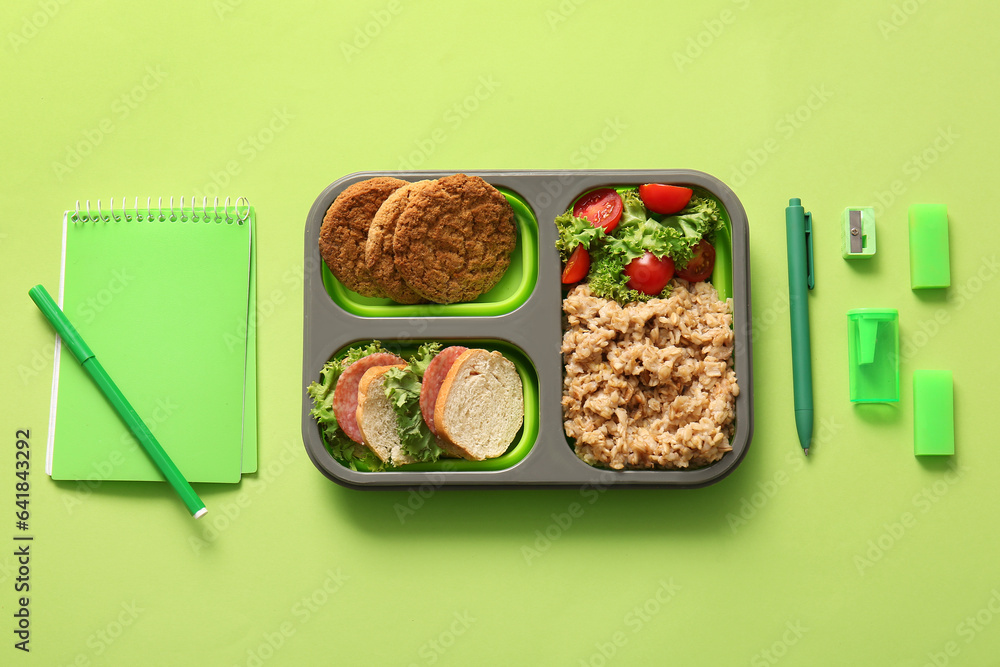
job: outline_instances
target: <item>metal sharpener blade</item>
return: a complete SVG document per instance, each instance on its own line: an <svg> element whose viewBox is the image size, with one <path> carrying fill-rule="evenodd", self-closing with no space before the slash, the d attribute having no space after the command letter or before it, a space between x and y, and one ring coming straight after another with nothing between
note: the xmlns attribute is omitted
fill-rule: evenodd
<svg viewBox="0 0 1000 667"><path fill-rule="evenodd" d="M859 254L863 252L862 233L862 212L859 210L851 210L849 213L850 235L850 252Z"/></svg>

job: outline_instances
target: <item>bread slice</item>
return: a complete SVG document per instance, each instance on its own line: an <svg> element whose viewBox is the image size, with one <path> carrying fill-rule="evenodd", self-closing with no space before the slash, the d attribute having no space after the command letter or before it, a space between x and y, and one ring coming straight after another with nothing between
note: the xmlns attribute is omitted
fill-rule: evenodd
<svg viewBox="0 0 1000 667"><path fill-rule="evenodd" d="M365 443L382 461L394 466L416 462L414 458L402 452L397 426L397 416L384 392L385 374L391 367L406 368L405 364L391 366L378 366L368 369L361 378L358 395L357 420Z"/></svg>
<svg viewBox="0 0 1000 667"><path fill-rule="evenodd" d="M435 404L434 420L440 438L447 443L449 451L470 460L483 460L499 456L505 452L522 425L524 416L523 390L520 377L514 364L498 352L471 348L458 357L447 374Z"/></svg>

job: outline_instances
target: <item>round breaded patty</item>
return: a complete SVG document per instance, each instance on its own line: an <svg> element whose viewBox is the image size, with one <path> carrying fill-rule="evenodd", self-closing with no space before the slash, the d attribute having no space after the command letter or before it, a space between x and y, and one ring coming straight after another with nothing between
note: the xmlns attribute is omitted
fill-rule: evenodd
<svg viewBox="0 0 1000 667"><path fill-rule="evenodd" d="M428 300L439 303L451 303L471 301L495 286L509 266L516 239L513 210L503 194L479 177L457 174L442 178L412 193L407 206L399 216L393 241L396 270L411 289Z"/></svg>
<svg viewBox="0 0 1000 667"><path fill-rule="evenodd" d="M429 180L424 180L401 187L391 194L381 206L372 221L365 250L366 267L373 279L392 300L404 304L417 304L427 300L409 288L396 269L393 245L394 236L399 216L408 205L411 194L433 182Z"/></svg>
<svg viewBox="0 0 1000 667"><path fill-rule="evenodd" d="M334 276L349 289L364 296L375 297L384 297L385 293L372 278L365 266L365 249L369 227L377 211L390 194L408 183L392 177L376 177L353 184L340 193L325 215L319 237L319 246L321 255Z"/></svg>

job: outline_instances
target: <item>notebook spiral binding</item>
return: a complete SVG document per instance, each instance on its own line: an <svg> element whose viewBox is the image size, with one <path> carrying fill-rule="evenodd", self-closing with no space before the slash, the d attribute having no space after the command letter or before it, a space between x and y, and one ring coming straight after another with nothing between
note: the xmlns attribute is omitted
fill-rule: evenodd
<svg viewBox="0 0 1000 667"><path fill-rule="evenodd" d="M185 199L182 195L178 208L174 209L174 197L169 198L169 211L162 206L163 197L159 197L156 210L151 207L151 197L147 197L147 205L144 210L139 208L139 197L135 198L134 204L130 212L126 198L122 196L122 207L117 212L114 207L115 198L110 198L110 210L106 212L102 210L101 199L96 200L96 213L92 212L90 200L86 200L85 210L81 211L80 199L76 201L76 208L69 218L74 222L102 222L141 221L148 221L215 222L242 223L248 220L250 215L250 207L248 199L242 196L237 198L230 216L230 204L231 198L227 196L222 206L219 205L219 197L215 197L213 205L208 207L207 197L203 197L201 208L195 207L195 197L191 197L190 206L185 210ZM245 210L240 212L241 202Z"/></svg>

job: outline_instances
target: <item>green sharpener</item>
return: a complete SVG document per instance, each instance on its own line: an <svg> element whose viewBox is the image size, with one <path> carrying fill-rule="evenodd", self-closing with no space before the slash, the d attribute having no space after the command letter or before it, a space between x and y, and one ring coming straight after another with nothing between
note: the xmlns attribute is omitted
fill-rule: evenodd
<svg viewBox="0 0 1000 667"><path fill-rule="evenodd" d="M900 397L899 348L898 311L894 309L861 308L848 311L849 381L851 403L887 403L898 402Z"/></svg>
<svg viewBox="0 0 1000 667"><path fill-rule="evenodd" d="M913 376L914 398L914 455L951 455L955 454L953 378L952 372L947 370L915 370Z"/></svg>
<svg viewBox="0 0 1000 667"><path fill-rule="evenodd" d="M930 204L914 204L909 207L909 241L911 289L943 288L950 286L949 231L946 205Z"/></svg>
<svg viewBox="0 0 1000 667"><path fill-rule="evenodd" d="M876 249L875 217L873 207L851 207L844 210L842 221L842 254L845 259L871 258L875 255Z"/></svg>

